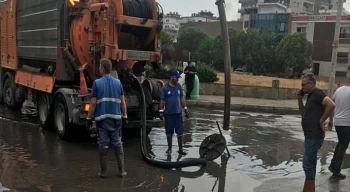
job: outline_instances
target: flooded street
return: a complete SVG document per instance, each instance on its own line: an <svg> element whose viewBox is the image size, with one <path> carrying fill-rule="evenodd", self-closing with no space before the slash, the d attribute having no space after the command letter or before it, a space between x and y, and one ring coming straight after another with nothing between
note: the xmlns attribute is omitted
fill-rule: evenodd
<svg viewBox="0 0 350 192"><path fill-rule="evenodd" d="M124 180L117 177L117 168L114 151L109 150L108 157L108 179L100 179L97 175L99 170L98 151L96 143L92 141L65 142L59 139L54 132L43 130L35 123L30 123L26 120L20 120L17 113L8 111L1 106L0 116L6 119L0 120L0 178L2 191L63 191L67 192L84 191L104 191L143 192L147 191L182 192L211 191L220 192L229 191L246 192L291 191L301 191L304 180L304 174L302 169L303 145L303 134L298 116L288 115L281 116L269 114L231 112L231 130L223 131L232 157L224 155L212 162L205 168L196 167L184 168L180 170L169 170L152 167L144 162L140 153L140 144L138 136L128 136L124 138L125 164L128 175ZM215 121L219 121L222 127L223 110L218 110L195 108L190 108L190 119L185 121L185 134L184 141L185 149L190 153L185 157L180 157L177 153L177 146L176 137L173 138L173 152L171 157L167 157L165 153L167 146L163 127L154 128L149 136L153 154L165 161L176 161L182 158L199 157L199 146L205 137L214 133L219 133ZM316 191L348 191L349 179L338 182L329 181L330 174L328 167L337 141L336 132L327 132L325 141L319 153L316 185L318 185ZM350 153L346 153L343 166L345 174L350 175Z"/></svg>

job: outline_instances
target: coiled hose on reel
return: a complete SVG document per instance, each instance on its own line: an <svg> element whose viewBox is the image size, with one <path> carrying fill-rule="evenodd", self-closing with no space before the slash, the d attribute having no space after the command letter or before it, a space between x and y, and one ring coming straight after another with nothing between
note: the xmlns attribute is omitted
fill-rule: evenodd
<svg viewBox="0 0 350 192"><path fill-rule="evenodd" d="M123 5L123 11L125 16L135 17L139 18L148 19L152 19L153 15L153 11L151 6L148 2L147 0L124 0L122 1ZM152 29L148 28L141 27L135 26L131 26L125 25L123 26L122 27L121 32L125 32L133 35L139 39L140 40L145 40L149 35Z"/></svg>
<svg viewBox="0 0 350 192"><path fill-rule="evenodd" d="M198 158L186 159L185 161L169 162L155 160L150 154L148 150L147 146L146 121L146 104L145 95L141 84L136 77L136 76L132 75L132 77L136 83L140 92L141 100L141 111L142 109L141 116L142 127L141 130L141 146L140 144L141 149L141 153L143 158L145 162L149 163L149 164L157 167L169 169L174 168L178 168L194 166L204 166L208 165L206 160L202 158Z"/></svg>

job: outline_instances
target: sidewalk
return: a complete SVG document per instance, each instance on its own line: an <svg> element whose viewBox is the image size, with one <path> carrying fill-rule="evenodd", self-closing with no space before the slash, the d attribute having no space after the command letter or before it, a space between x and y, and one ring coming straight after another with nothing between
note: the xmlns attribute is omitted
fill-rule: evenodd
<svg viewBox="0 0 350 192"><path fill-rule="evenodd" d="M299 114L297 100L275 100L261 99L251 98L235 97L231 97L231 110L237 111L256 112L270 113L285 114ZM195 100L187 100L188 106L220 109L224 109L224 96L201 95L199 99Z"/></svg>

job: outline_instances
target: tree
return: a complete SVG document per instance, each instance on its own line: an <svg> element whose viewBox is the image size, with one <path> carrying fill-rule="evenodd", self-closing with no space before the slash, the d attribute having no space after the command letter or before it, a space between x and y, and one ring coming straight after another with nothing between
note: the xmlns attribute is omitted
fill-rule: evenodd
<svg viewBox="0 0 350 192"><path fill-rule="evenodd" d="M161 54L163 55L163 59L165 58L165 54L166 55L170 56L171 59L174 59L172 58L174 54L175 46L173 38L168 34L165 32L163 32L160 41L161 39Z"/></svg>
<svg viewBox="0 0 350 192"><path fill-rule="evenodd" d="M182 30L179 33L177 40L177 44L180 49L185 50L191 52L192 55L198 55L198 50L200 43L209 37L203 32L198 29L194 28L186 28Z"/></svg>
<svg viewBox="0 0 350 192"><path fill-rule="evenodd" d="M261 32L260 35L263 41L264 47L264 63L266 72L272 73L276 74L280 72L280 68L278 64L277 63L275 55L275 50L277 46L280 41L280 36L279 36L272 32L267 30L265 30Z"/></svg>
<svg viewBox="0 0 350 192"><path fill-rule="evenodd" d="M201 61L208 64L214 64L214 65L223 60L222 55L223 57L222 51L222 47L220 43L220 37L215 38L207 37L207 38L203 40L200 44L198 48L198 55Z"/></svg>
<svg viewBox="0 0 350 192"><path fill-rule="evenodd" d="M288 75L288 69L291 68L295 69L297 72L301 73L303 69L310 67L311 61L312 61L313 47L312 43L310 42L306 39L306 35L303 33L297 33L293 34L290 34L284 37L276 48L276 59L279 64L283 66L285 70L285 75L287 79Z"/></svg>
<svg viewBox="0 0 350 192"><path fill-rule="evenodd" d="M235 68L236 67L242 66L244 65L243 58L243 52L242 47L244 43L245 35L246 35L244 31L242 30L236 30L231 28L230 27L229 32L230 48L231 62Z"/></svg>
<svg viewBox="0 0 350 192"><path fill-rule="evenodd" d="M266 30L262 31L258 31L254 29L249 29L246 31L229 29L229 33L231 46L231 60L235 68L236 67L241 67L246 66L247 70L256 73L265 73L270 72L274 70L275 63L275 56L274 54L276 45L277 45L276 41L277 39L274 33Z"/></svg>

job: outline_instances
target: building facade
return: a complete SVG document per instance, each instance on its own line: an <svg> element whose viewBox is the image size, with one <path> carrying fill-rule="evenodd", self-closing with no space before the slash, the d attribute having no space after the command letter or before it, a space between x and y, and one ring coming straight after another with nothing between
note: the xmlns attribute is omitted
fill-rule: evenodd
<svg viewBox="0 0 350 192"><path fill-rule="evenodd" d="M171 12L167 14L166 14L163 19L163 30L168 34L176 41L179 31L181 22L182 20L181 15L180 15L176 12Z"/></svg>
<svg viewBox="0 0 350 192"><path fill-rule="evenodd" d="M216 17L213 16L215 15L211 12L206 10L204 12L202 9L202 11L198 13L194 13L190 16L184 17L182 17L181 23L185 23L200 22L215 22L220 20Z"/></svg>
<svg viewBox="0 0 350 192"><path fill-rule="evenodd" d="M276 34L277 35L287 35L290 31L290 14L288 13L264 13L262 14L253 14L249 15L248 20L249 18L249 28L253 28L259 30L268 30Z"/></svg>
<svg viewBox="0 0 350 192"><path fill-rule="evenodd" d="M305 33L308 40L313 43L314 49L312 58L313 62L312 69L314 74L326 80L330 76L331 72L331 62L333 46L333 42L335 30L335 26L336 16L332 15L312 15L308 16L292 16L291 21L291 33L296 33L300 32ZM350 16L342 16L340 31L337 59L336 78L340 80L345 77L350 65L349 61L350 53Z"/></svg>
<svg viewBox="0 0 350 192"><path fill-rule="evenodd" d="M173 38L175 42L178 36L179 31L182 25L189 23L200 23L215 22L219 22L218 18L214 17L213 13L209 11L202 11L198 13L193 13L191 16L187 17L181 17L181 15L176 12L171 12L165 15L163 19L163 30Z"/></svg>
<svg viewBox="0 0 350 192"><path fill-rule="evenodd" d="M241 14L241 18L243 18L245 14L269 13L290 13L293 15L306 15L323 14L327 14L329 13L334 14L336 11L338 6L339 0L238 0L242 7L237 11Z"/></svg>

